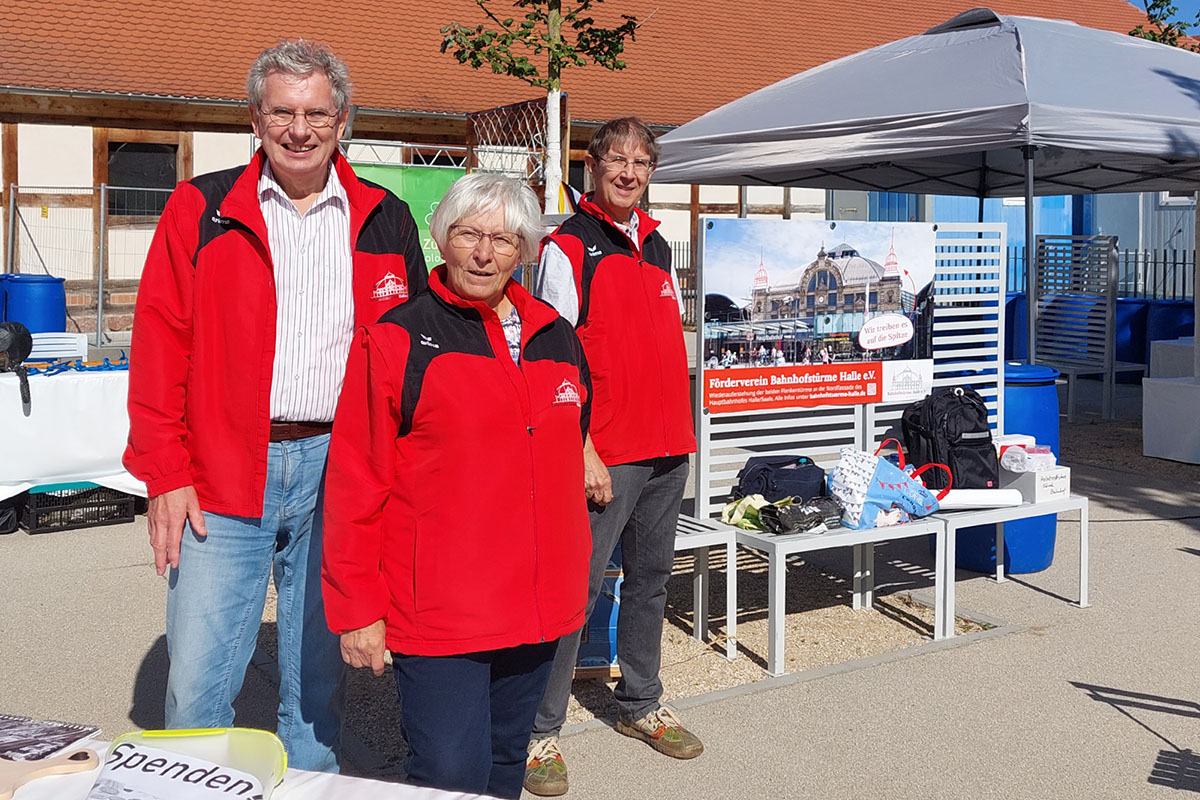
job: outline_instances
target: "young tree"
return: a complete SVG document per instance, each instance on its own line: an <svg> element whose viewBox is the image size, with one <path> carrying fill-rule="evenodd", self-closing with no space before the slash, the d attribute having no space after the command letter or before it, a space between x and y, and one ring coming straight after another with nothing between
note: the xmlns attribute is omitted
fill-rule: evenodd
<svg viewBox="0 0 1200 800"><path fill-rule="evenodd" d="M517 0L511 5L524 15L519 18L508 17L493 9L493 0L474 0L494 28L481 23L473 27L454 22L440 29L444 37L441 46L442 53L450 51L458 61L477 69L487 63L493 73L513 76L547 92L545 209L548 214L556 210L561 176L560 108L562 71L569 66L585 66L589 60L609 70L622 70L626 65L621 59L626 39L633 41L639 24L634 16L622 14L623 24L613 28L597 27L590 13L602 0L578 0L564 9L562 0ZM546 64L544 74L535 62Z"/></svg>
<svg viewBox="0 0 1200 800"><path fill-rule="evenodd" d="M1177 19L1178 9L1170 0L1142 0L1150 28L1140 24L1130 31L1130 35L1196 52L1200 51L1200 47L1196 42L1188 40L1187 31L1200 24L1200 12L1196 17L1196 21L1192 23L1184 22Z"/></svg>

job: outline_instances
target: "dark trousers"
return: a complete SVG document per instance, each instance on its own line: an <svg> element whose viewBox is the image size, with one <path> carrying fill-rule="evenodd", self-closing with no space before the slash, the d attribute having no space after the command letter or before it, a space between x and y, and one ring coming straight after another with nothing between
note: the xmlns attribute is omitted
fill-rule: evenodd
<svg viewBox="0 0 1200 800"><path fill-rule="evenodd" d="M659 707L662 691L660 676L662 631L666 598L666 584L672 572L677 519L689 469L687 456L671 456L609 467L614 500L605 507L588 504L593 548L590 566L587 612L589 618L602 586L604 568L618 541L622 543L623 573L617 631L617 652L622 675L613 692L622 712L636 719ZM534 726L534 736L557 735L565 721L572 679L581 637L581 630L560 638L548 684Z"/></svg>
<svg viewBox="0 0 1200 800"><path fill-rule="evenodd" d="M404 766L410 783L436 788L515 799L521 795L527 747L536 711L542 697L557 644L551 642L452 656L410 656L393 652L393 670L400 699L401 732L409 749Z"/></svg>

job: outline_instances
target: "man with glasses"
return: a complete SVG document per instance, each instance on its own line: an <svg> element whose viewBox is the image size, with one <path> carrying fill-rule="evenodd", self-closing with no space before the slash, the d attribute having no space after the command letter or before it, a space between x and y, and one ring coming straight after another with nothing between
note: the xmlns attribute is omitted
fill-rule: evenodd
<svg viewBox="0 0 1200 800"><path fill-rule="evenodd" d="M326 628L321 595L321 510L326 452L353 332L425 288L428 274L409 207L382 188L358 179L337 148L347 124L351 86L346 65L329 50L302 40L284 42L260 54L247 76L251 124L262 145L248 166L200 176L180 184L167 203L147 256L137 300L131 355L127 468L146 483L150 500L146 519L158 574L169 568L166 634L170 662L165 708L167 728L228 727L258 635L270 577L276 583L279 687L278 729L293 767L336 772L344 701L344 669L337 637Z"/></svg>
<svg viewBox="0 0 1200 800"><path fill-rule="evenodd" d="M605 567L618 541L622 547L623 572L616 646L622 675L614 690L620 708L617 731L645 741L667 756L684 759L699 756L704 746L661 701L661 641L667 582L673 567L676 522L688 472L688 455L696 450L689 394L689 381L678 290L672 273L670 246L655 229L659 223L638 208L660 151L651 131L637 118L621 118L600 126L590 141L584 161L596 188L581 201L580 209L544 241L536 292L576 326L594 383L590 432L585 444L585 482L592 538L587 615L591 614L601 588ZM565 718L581 632L560 639L548 686L536 719L527 762L525 788L535 795L554 796L567 792L567 771L557 740Z"/></svg>

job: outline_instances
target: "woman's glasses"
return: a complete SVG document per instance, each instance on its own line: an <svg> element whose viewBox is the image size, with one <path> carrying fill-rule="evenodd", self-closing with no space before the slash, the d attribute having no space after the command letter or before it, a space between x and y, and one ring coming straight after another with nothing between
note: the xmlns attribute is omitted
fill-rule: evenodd
<svg viewBox="0 0 1200 800"><path fill-rule="evenodd" d="M456 225L451 227L450 241L452 245L463 249L474 248L479 242L485 238L489 239L493 250L498 254L504 256L510 256L516 254L519 249L522 237L518 234L506 232L492 233L485 233L467 226Z"/></svg>

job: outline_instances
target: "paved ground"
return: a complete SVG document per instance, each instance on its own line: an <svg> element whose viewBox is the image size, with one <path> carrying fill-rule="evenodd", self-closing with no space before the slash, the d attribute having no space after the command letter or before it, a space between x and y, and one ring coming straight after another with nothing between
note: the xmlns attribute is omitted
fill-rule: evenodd
<svg viewBox="0 0 1200 800"><path fill-rule="evenodd" d="M761 682L751 687L680 703L687 721L705 740L708 752L693 762L673 762L593 721L564 737L576 800L640 798L663 793L692 798L960 798L1152 798L1200 788L1200 690L1197 569L1200 565L1200 488L1189 470L1157 460L1133 471L1073 463L1075 490L1092 496L1092 604L1090 609L1075 609L1078 522L1061 519L1055 563L1048 571L999 584L972 573L959 573L959 606L1003 622L995 629L945 642L932 642L879 659ZM0 711L96 722L111 736L134 728L160 726L165 659L162 632L164 583L152 573L142 524L36 536L0 536L0 560L6 574L0 593ZM240 711L240 724L272 727L269 670L251 669ZM880 555L894 568L931 561L926 547L891 545ZM1125 388L1120 402L1133 409L1137 388ZM370 767L370 753L357 752L361 765ZM881 568L881 592L887 592L887 571Z"/></svg>

